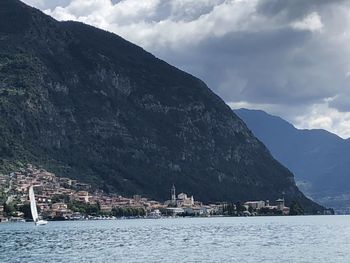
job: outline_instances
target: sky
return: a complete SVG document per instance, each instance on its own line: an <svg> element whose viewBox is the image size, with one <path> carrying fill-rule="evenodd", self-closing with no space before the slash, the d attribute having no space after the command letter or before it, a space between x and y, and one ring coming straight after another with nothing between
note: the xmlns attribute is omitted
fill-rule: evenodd
<svg viewBox="0 0 350 263"><path fill-rule="evenodd" d="M350 44L350 0L345 0L23 0L28 4L40 9L58 20L77 20L115 33L140 46L162 59L200 78L232 108L240 108L261 109L290 121L298 128L321 128L335 133L344 138L350 138Z"/></svg>

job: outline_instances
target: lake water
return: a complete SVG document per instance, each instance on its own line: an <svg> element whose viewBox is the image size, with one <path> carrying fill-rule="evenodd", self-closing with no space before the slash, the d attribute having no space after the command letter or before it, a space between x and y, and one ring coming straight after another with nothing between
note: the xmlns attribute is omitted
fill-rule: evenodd
<svg viewBox="0 0 350 263"><path fill-rule="evenodd" d="M45 226L35 227L33 223L6 223L0 224L0 262L115 262L255 262L267 262L271 263L290 262L312 262L323 263L350 262L350 216L307 216L303 217L256 217L234 218L193 218L98 221L66 222L50 222Z"/></svg>

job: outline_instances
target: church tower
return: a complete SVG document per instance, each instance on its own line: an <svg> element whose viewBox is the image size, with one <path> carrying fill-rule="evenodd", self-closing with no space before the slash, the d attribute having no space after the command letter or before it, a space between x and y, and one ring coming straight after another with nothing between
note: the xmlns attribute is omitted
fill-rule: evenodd
<svg viewBox="0 0 350 263"><path fill-rule="evenodd" d="M174 206L176 203L176 191L174 183L171 189L171 201Z"/></svg>

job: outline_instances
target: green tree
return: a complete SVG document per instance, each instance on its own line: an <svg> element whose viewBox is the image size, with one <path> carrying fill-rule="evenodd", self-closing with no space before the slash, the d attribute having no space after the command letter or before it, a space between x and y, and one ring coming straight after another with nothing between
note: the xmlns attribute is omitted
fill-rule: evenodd
<svg viewBox="0 0 350 263"><path fill-rule="evenodd" d="M119 207L117 208L113 208L111 213L112 215L117 217L121 217L126 216L124 217L137 216L143 216L147 213L146 212L144 208L140 208L124 207Z"/></svg>
<svg viewBox="0 0 350 263"><path fill-rule="evenodd" d="M223 213L224 215L233 216L237 214L236 208L235 204L231 203L227 203L229 204L224 204L223 207Z"/></svg>
<svg viewBox="0 0 350 263"><path fill-rule="evenodd" d="M249 206L248 211L250 212L248 213L253 213L254 211L253 207Z"/></svg>
<svg viewBox="0 0 350 263"><path fill-rule="evenodd" d="M72 210L74 212L80 212L81 214L88 215L93 215L95 216L100 214L100 208L99 204L88 204L81 202L77 202L76 201L68 203L68 208Z"/></svg>
<svg viewBox="0 0 350 263"><path fill-rule="evenodd" d="M18 209L19 211L24 213L24 218L26 219L30 219L32 218L30 204L25 204L18 207Z"/></svg>
<svg viewBox="0 0 350 263"><path fill-rule="evenodd" d="M304 210L298 202L294 201L291 203L290 210L290 215L304 215Z"/></svg>
<svg viewBox="0 0 350 263"><path fill-rule="evenodd" d="M238 211L239 213L242 212L247 211L247 208L239 202L238 202L235 204L236 206L237 213Z"/></svg>
<svg viewBox="0 0 350 263"><path fill-rule="evenodd" d="M5 203L4 206L4 211L5 215L10 216L11 216L17 211L17 207L16 203L12 202L8 204Z"/></svg>

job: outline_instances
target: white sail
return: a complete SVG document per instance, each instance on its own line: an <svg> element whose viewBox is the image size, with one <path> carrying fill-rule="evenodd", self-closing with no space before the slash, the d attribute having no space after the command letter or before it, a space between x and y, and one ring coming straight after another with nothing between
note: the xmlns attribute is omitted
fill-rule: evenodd
<svg viewBox="0 0 350 263"><path fill-rule="evenodd" d="M36 204L35 196L34 193L33 186L30 186L29 191L29 195L31 211L32 217L34 222L37 222L39 218L38 215Z"/></svg>

